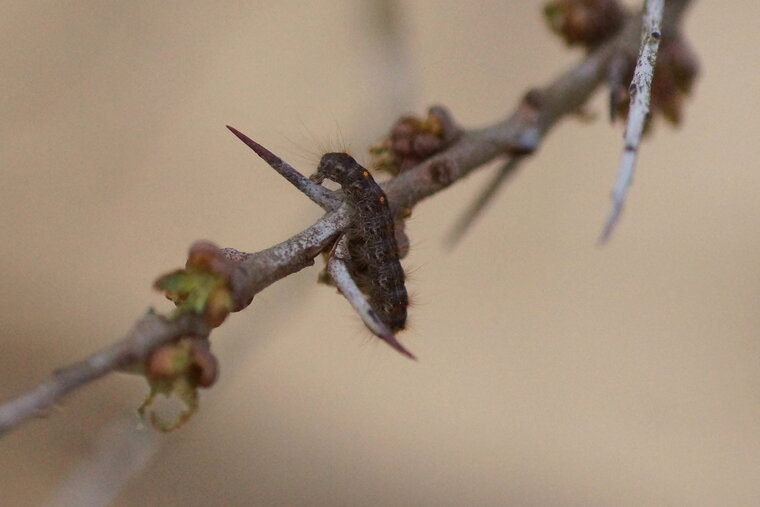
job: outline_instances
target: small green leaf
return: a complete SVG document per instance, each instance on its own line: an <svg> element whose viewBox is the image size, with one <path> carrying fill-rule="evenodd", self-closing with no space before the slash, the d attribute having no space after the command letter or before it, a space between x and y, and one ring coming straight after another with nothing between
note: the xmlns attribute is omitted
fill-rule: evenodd
<svg viewBox="0 0 760 507"><path fill-rule="evenodd" d="M219 325L233 308L233 301L229 289L227 279L223 276L206 269L191 267L190 268L173 272L163 276L156 281L155 287L165 293L167 297L177 305L174 316L190 313L208 316L212 325Z"/></svg>

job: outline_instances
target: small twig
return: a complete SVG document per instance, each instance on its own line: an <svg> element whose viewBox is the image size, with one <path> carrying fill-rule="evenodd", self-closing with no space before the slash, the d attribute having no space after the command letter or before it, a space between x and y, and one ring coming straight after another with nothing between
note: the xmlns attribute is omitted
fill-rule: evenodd
<svg viewBox="0 0 760 507"><path fill-rule="evenodd" d="M608 240L621 214L627 191L631 183L646 118L649 112L651 85L654 73L657 54L662 36L662 23L664 4L664 0L647 0L643 15L641 47L632 82L629 89L631 95L629 113L624 136L624 146L620 161L618 173L612 192L612 206L600 237L600 242L604 244Z"/></svg>
<svg viewBox="0 0 760 507"><path fill-rule="evenodd" d="M151 352L161 345L171 342L182 336L208 336L209 329L201 317L196 315L186 315L175 320L171 320L150 313L139 320L125 338L79 362L58 370L48 379L29 391L3 404L0 408L0 436L4 433L30 417L42 415L57 401L70 392L115 370L144 361Z"/></svg>
<svg viewBox="0 0 760 507"><path fill-rule="evenodd" d="M382 322L361 291L350 274L346 261L350 258L346 236L342 235L337 243L327 262L327 269L328 273L340 291L359 315L369 330L399 352L412 359L418 359L402 345L398 341L391 330Z"/></svg>
<svg viewBox="0 0 760 507"><path fill-rule="evenodd" d="M522 156L514 155L499 168L497 173L478 196L478 197L462 215L452 229L447 239L447 243L449 247L453 247L458 242L496 194L508 177L514 173L518 166Z"/></svg>

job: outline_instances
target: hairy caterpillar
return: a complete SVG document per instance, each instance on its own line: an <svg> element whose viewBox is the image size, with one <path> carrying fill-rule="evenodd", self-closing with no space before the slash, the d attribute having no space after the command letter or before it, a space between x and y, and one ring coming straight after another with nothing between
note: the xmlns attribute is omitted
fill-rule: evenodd
<svg viewBox="0 0 760 507"><path fill-rule="evenodd" d="M340 184L345 199L352 209L352 227L346 232L351 260L349 267L352 276L368 298L370 304L387 326L394 332L405 327L407 315L408 297L404 283L405 275L399 261L399 253L394 231L394 221L385 195L368 171L346 153L327 153L322 157L315 174L310 178L320 184L325 178Z"/></svg>

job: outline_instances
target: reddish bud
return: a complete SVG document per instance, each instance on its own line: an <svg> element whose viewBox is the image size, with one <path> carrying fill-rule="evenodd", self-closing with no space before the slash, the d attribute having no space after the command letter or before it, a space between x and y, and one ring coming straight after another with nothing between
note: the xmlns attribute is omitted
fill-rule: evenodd
<svg viewBox="0 0 760 507"><path fill-rule="evenodd" d="M374 158L373 165L374 170L384 171L396 175L415 166L424 160L445 149L458 137L461 132L445 109L439 106L430 107L427 117L423 118L410 117L403 117L394 124L387 138L369 149Z"/></svg>
<svg viewBox="0 0 760 507"><path fill-rule="evenodd" d="M217 358L211 353L209 340L194 340L190 353L192 358L191 373L197 386L203 388L207 388L213 385L218 377L219 369Z"/></svg>
<svg viewBox="0 0 760 507"><path fill-rule="evenodd" d="M555 0L547 4L544 9L545 17L552 31L561 36L568 45L578 45L588 48L592 48L610 37L619 31L625 20L625 13L617 0Z"/></svg>
<svg viewBox="0 0 760 507"><path fill-rule="evenodd" d="M186 268L198 268L210 271L222 276L228 281L237 265L238 264L221 249L211 242L205 241L196 241L190 248L186 264Z"/></svg>
<svg viewBox="0 0 760 507"><path fill-rule="evenodd" d="M168 381L175 378L183 373L189 360L187 356L187 351L183 349L176 344L168 344L160 347L153 352L146 361L146 375L150 378L155 380Z"/></svg>
<svg viewBox="0 0 760 507"><path fill-rule="evenodd" d="M211 352L209 340L198 338L183 338L176 342L164 345L155 350L147 359L145 365L145 374L151 382L173 383L180 378L185 378L191 386L208 387L213 384L218 375L218 361Z"/></svg>

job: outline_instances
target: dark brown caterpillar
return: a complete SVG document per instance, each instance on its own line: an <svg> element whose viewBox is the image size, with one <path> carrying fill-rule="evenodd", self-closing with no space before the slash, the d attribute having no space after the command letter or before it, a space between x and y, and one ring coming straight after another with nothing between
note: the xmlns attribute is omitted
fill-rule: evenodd
<svg viewBox="0 0 760 507"><path fill-rule="evenodd" d="M312 179L320 184L326 178L340 184L346 201L353 211L352 227L346 231L351 259L349 268L358 285L367 296L370 304L387 326L394 332L405 327L407 315L408 297L404 283L405 275L399 261L399 253L394 232L394 221L385 195L370 173L350 156L344 153L327 153L322 158Z"/></svg>

